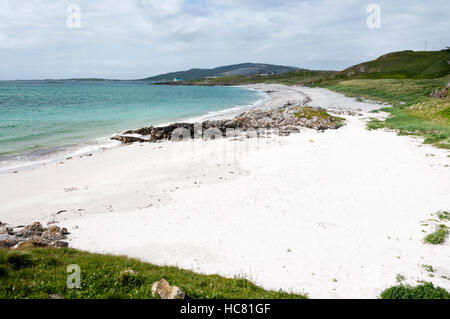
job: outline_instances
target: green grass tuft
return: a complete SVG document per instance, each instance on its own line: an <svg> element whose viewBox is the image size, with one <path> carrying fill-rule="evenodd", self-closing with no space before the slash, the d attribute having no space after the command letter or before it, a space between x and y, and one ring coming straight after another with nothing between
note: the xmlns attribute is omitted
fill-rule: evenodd
<svg viewBox="0 0 450 319"><path fill-rule="evenodd" d="M396 279L397 282L400 283L401 283L401 282L406 280L406 277L405 276L401 274L397 274Z"/></svg>
<svg viewBox="0 0 450 319"><path fill-rule="evenodd" d="M437 213L437 217L438 217L440 221L450 221L450 213L446 211L441 211Z"/></svg>
<svg viewBox="0 0 450 319"><path fill-rule="evenodd" d="M446 240L449 234L449 232L448 228L444 226L445 227L442 227L435 232L430 234L426 236L424 240L426 243L436 245L443 244Z"/></svg>

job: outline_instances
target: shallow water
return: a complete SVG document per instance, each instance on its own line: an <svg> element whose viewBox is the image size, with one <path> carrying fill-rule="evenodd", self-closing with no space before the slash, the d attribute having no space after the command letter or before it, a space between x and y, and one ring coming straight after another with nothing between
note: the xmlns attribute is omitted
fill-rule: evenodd
<svg viewBox="0 0 450 319"><path fill-rule="evenodd" d="M136 128L196 117L212 112L254 103L262 97L258 92L237 87L154 86L142 81L5 81L0 83L0 166L16 161L33 160L66 150L92 146L106 142L112 134L128 129Z"/></svg>

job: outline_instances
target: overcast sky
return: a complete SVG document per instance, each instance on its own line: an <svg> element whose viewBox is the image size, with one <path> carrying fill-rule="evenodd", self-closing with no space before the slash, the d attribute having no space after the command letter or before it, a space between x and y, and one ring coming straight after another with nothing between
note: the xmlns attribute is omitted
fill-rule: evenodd
<svg viewBox="0 0 450 319"><path fill-rule="evenodd" d="M448 0L407 0L391 1L337 0L284 1L270 0L70 0L0 0L0 79L27 79L93 77L124 79L136 79L167 72L199 67L206 68L245 62L256 62L287 65L313 69L343 69L354 64L373 59L387 52L409 49L424 50L426 40L430 49L438 50L450 45L450 12ZM381 28L368 28L366 21L370 14L366 12L368 4L377 3L381 9ZM69 4L78 4L81 10L81 28L71 28L67 26Z"/></svg>

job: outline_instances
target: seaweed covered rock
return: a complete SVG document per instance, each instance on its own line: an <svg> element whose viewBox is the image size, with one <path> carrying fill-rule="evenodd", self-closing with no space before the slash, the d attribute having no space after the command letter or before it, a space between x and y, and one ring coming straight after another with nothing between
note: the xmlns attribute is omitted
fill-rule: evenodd
<svg viewBox="0 0 450 319"><path fill-rule="evenodd" d="M232 119L220 120L210 120L195 124L191 123L177 123L166 126L158 127L147 127L136 130L129 130L118 136L111 138L127 144L137 142L155 142L167 140L178 140L184 138L193 138L201 135L205 138L218 135L225 137L232 136L235 130L256 132L256 134L246 134L247 137L257 136L264 130L272 130L275 134L286 135L299 132L301 127L318 130L337 129L342 126L346 121L342 118L330 115L326 110L319 107L305 107L288 105L285 107L272 110L250 110Z"/></svg>

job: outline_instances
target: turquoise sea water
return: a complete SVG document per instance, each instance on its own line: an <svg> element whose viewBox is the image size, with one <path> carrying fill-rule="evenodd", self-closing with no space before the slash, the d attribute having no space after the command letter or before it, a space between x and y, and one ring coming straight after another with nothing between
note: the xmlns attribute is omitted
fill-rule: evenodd
<svg viewBox="0 0 450 319"><path fill-rule="evenodd" d="M133 81L0 81L0 164L23 159L32 159L67 148L98 143L100 138L105 137L105 141L113 134L129 129L177 121L224 109L255 103L261 96L258 92L236 87L153 86L145 82Z"/></svg>

